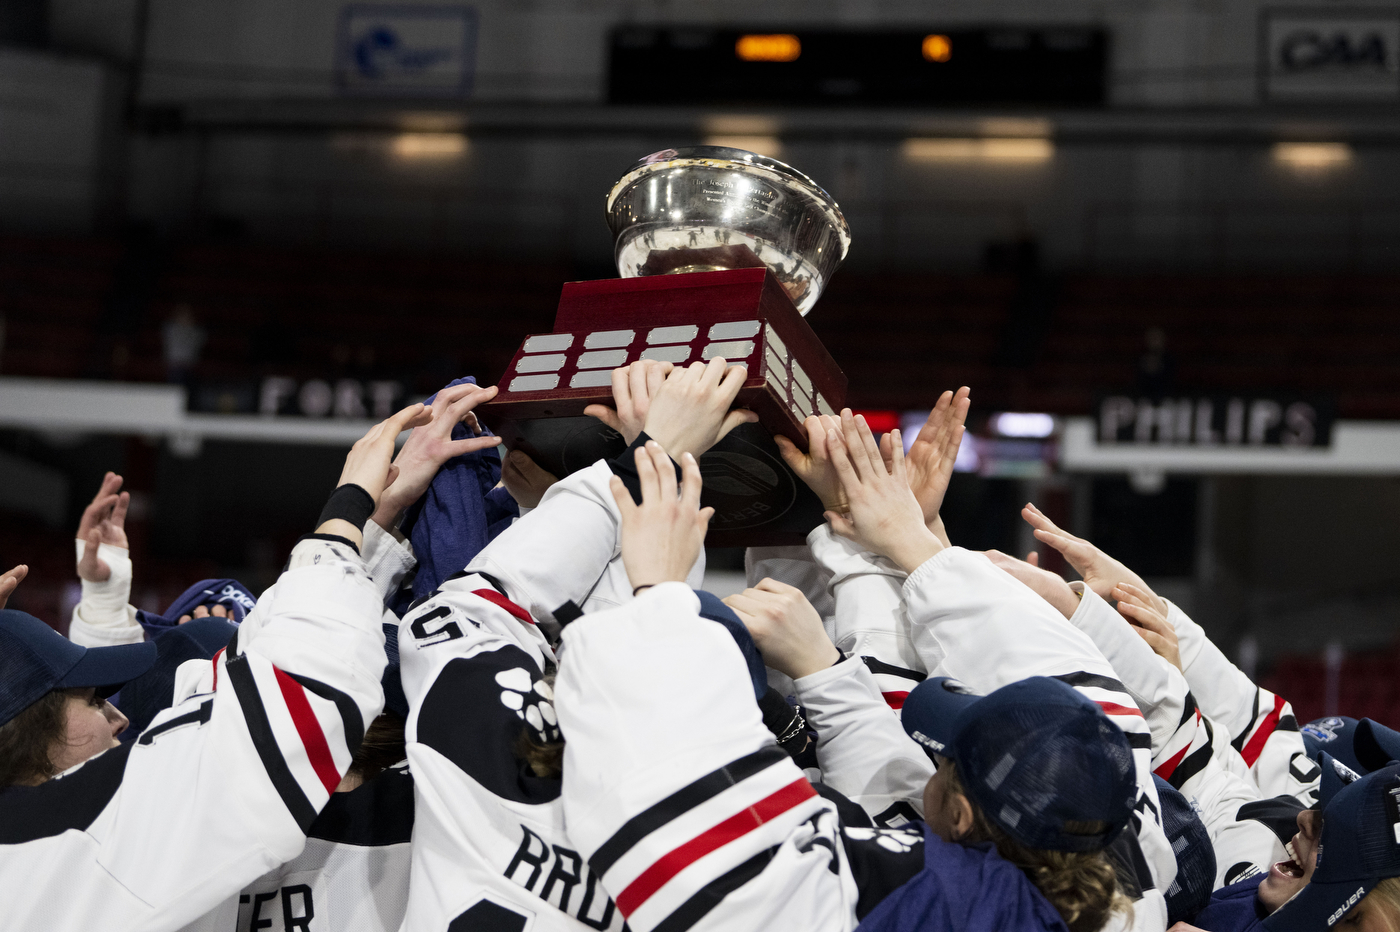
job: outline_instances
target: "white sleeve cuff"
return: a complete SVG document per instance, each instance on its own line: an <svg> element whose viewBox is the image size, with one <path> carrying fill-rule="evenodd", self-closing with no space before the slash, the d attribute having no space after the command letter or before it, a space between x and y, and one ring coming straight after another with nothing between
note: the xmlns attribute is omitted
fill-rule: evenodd
<svg viewBox="0 0 1400 932"><path fill-rule="evenodd" d="M406 539L401 540L371 520L364 526L362 556L367 571L386 602L397 591L403 579L416 565L416 559L410 542Z"/></svg>

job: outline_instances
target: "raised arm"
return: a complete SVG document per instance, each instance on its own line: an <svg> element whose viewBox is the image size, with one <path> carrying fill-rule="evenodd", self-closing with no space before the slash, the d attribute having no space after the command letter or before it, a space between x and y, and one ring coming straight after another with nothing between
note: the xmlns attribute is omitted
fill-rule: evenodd
<svg viewBox="0 0 1400 932"><path fill-rule="evenodd" d="M395 436L422 415L417 405L376 426L355 445L315 533L296 544L287 568L230 644L212 661L209 688L160 713L136 741L106 752L38 787L13 787L0 796L0 821L7 833L0 857L8 920L18 928L177 928L199 917L261 875L296 856L305 844L305 833L346 772L366 726L382 709L381 677L385 661L380 599L358 556L361 529L386 481ZM161 870L151 870L152 858L160 858Z"/></svg>
<svg viewBox="0 0 1400 932"><path fill-rule="evenodd" d="M81 582L81 597L72 614L69 631L70 639L83 646L96 647L144 641L144 632L137 620L135 608L129 604L133 573L124 523L130 501L130 492L121 491L123 477L108 471L93 499L84 510L77 534L77 572Z"/></svg>
<svg viewBox="0 0 1400 932"><path fill-rule="evenodd" d="M1022 513L1038 538L1061 552L1093 591L1105 599L1117 599L1135 630L1155 651L1179 666L1203 714L1226 731L1226 738L1243 759L1260 791L1266 796L1291 795L1311 806L1320 771L1307 757L1291 706L1286 700L1258 686L1239 670L1179 607L1156 595L1137 574L1086 540L1064 532L1030 504Z"/></svg>

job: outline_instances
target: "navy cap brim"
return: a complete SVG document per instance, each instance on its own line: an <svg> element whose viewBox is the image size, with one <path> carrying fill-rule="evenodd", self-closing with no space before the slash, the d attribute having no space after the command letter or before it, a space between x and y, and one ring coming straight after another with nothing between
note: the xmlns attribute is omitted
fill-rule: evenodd
<svg viewBox="0 0 1400 932"><path fill-rule="evenodd" d="M1374 879L1321 883L1314 879L1299 891L1296 895L1263 921L1263 927L1270 932L1313 932L1334 927L1337 921L1365 897L1379 881Z"/></svg>
<svg viewBox="0 0 1400 932"><path fill-rule="evenodd" d="M88 648L82 657L53 688L81 688L94 687L104 696L119 689L124 684L146 672L155 663L157 656L157 646L153 641L133 644Z"/></svg>
<svg viewBox="0 0 1400 932"><path fill-rule="evenodd" d="M950 677L929 678L917 685L905 699L901 712L901 721L906 732L930 754L950 757L958 718L964 711L981 700L982 696L970 693L961 683Z"/></svg>

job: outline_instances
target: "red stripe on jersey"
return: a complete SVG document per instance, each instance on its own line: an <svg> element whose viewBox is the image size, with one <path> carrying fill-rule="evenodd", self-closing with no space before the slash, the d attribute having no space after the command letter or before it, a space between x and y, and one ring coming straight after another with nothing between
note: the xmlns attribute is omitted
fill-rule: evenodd
<svg viewBox="0 0 1400 932"><path fill-rule="evenodd" d="M1097 701L1097 703L1106 715L1121 715L1143 717L1141 711L1135 707L1128 707L1105 701Z"/></svg>
<svg viewBox="0 0 1400 932"><path fill-rule="evenodd" d="M472 593L500 607L521 621L532 625L536 624L528 611L499 593L490 589L472 590Z"/></svg>
<svg viewBox="0 0 1400 932"><path fill-rule="evenodd" d="M884 699L891 708L897 710L901 709L909 694L909 691L893 691L891 692L882 692L881 694Z"/></svg>
<svg viewBox="0 0 1400 932"><path fill-rule="evenodd" d="M1275 702L1273 710L1267 715L1259 727L1241 751L1241 755L1248 766L1252 767L1258 759L1266 742L1278 725L1285 702L1281 696L1275 696Z"/></svg>
<svg viewBox="0 0 1400 932"><path fill-rule="evenodd" d="M1170 781L1171 776L1194 742L1194 735L1192 741L1152 772L1164 780ZM1200 710L1196 708L1194 718L1198 728L1201 717Z"/></svg>
<svg viewBox="0 0 1400 932"><path fill-rule="evenodd" d="M289 712L314 770L328 793L333 793L340 782L341 776L336 767L328 744L301 685L275 666L274 672Z"/></svg>
<svg viewBox="0 0 1400 932"><path fill-rule="evenodd" d="M1190 749L1190 743L1189 743L1152 772L1164 780L1170 781L1170 777Z"/></svg>
<svg viewBox="0 0 1400 932"><path fill-rule="evenodd" d="M677 874L702 857L743 836L817 794L804 776L798 779L699 835L660 858L627 886L616 899L617 907L628 917L658 890Z"/></svg>
<svg viewBox="0 0 1400 932"><path fill-rule="evenodd" d="M213 685L212 689L216 691L218 682L218 665L220 658L225 652L226 648L220 648L211 659L213 674Z"/></svg>

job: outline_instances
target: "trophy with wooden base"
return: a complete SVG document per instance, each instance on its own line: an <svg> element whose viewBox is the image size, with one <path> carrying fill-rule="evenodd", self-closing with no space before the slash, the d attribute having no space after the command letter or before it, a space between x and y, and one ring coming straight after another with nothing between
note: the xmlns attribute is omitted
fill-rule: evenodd
<svg viewBox="0 0 1400 932"><path fill-rule="evenodd" d="M801 424L808 415L838 413L845 402L846 378L804 318L850 247L849 228L835 201L810 179L781 162L738 149L702 146L656 152L637 163L610 191L607 209L621 279L565 283L552 333L528 335L498 383L499 395L477 411L508 448L524 450L543 468L560 477L626 450L620 434L582 411L590 404L612 404L611 370L638 360L661 360L680 366L719 357L748 371L735 405L756 411L760 420L733 430L698 460L704 481L702 504L715 507L706 542L716 547L799 543L822 518L821 502L785 465L771 436L780 432L804 450L808 441Z"/></svg>

